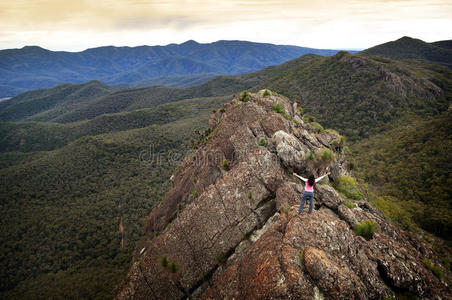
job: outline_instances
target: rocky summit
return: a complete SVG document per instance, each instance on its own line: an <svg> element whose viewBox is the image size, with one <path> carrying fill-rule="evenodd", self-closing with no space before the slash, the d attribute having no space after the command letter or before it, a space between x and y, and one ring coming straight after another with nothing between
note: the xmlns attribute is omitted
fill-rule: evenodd
<svg viewBox="0 0 452 300"><path fill-rule="evenodd" d="M243 93L216 111L209 120L209 127L194 143L198 149L186 158L171 178L173 186L159 206L153 209L148 218L145 235L138 244L130 271L117 290L116 299L372 299L393 298L400 294L428 299L451 299L452 295L447 283L439 276L434 275L429 265L437 265L440 261L433 251L431 244L391 224L384 215L365 200L355 201L346 200L333 187L340 176L349 176L350 166L345 159L343 138L333 130L323 130L319 124L304 122L296 105L283 96L265 90L255 94ZM308 214L308 204L300 215L298 207L305 184L292 175L293 171L305 176L311 173L318 176L330 171L330 177L315 186L315 208L312 214ZM374 224L376 230L373 234L360 236L355 229L362 221Z"/></svg>

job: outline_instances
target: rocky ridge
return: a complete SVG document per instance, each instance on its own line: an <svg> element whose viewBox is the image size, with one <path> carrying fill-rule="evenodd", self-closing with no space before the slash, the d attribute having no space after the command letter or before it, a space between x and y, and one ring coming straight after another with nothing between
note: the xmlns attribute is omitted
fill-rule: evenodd
<svg viewBox="0 0 452 300"><path fill-rule="evenodd" d="M330 170L330 181L348 173L341 138L335 131L324 131L303 121L295 105L283 96L262 91L256 94L245 94L235 98L212 115L206 132L197 151L185 159L172 177L173 185L160 206L153 210L148 219L145 236L138 245L134 261L128 275L118 288L116 299L176 299L187 298L212 299L268 299L272 298L317 299L380 299L404 292L426 299L444 299L452 296L448 285L424 266L423 260L438 261L429 244L390 224L380 212L365 201L357 201L354 208L350 208L330 184L317 184L315 195L315 211L310 215L297 213L298 203L304 188L300 181L291 176L293 171L306 175L311 172L318 176ZM376 222L379 229L369 241L354 234L353 229L356 223L368 220Z"/></svg>

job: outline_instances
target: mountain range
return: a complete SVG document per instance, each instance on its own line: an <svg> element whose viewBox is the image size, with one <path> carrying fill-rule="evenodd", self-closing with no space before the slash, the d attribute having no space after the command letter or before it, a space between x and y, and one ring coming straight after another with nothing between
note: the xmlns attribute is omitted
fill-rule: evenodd
<svg viewBox="0 0 452 300"><path fill-rule="evenodd" d="M115 47L111 46L88 49L81 52L50 51L36 46L27 46L21 49L0 50L0 98L13 96L28 90L51 87L61 83L78 83L93 80L99 80L105 83L121 87L130 87L163 84L181 87L206 81L217 75L247 73L273 65L277 65L294 58L310 53L322 55L334 55L338 50L329 50L248 42L244 41L220 41L212 43L202 44L191 40L181 44L172 44L164 46Z"/></svg>
<svg viewBox="0 0 452 300"><path fill-rule="evenodd" d="M159 235L166 227L171 230L171 219L149 217L167 209L167 216L184 211L184 204L168 207L169 191L173 186L171 175L184 173L184 169L178 169L183 158L210 144L215 134L209 126L224 112L247 106L245 90L261 94L267 89L287 96L299 109L284 107L286 114L278 107L256 123L254 128L275 126L288 118L295 119L310 132L300 141L305 143L335 135L330 148L340 147L349 161L347 168L357 176L358 184L351 192L346 189L340 192L355 198L357 188L364 199L385 213L385 218L397 226L411 230L433 254L425 258L429 260L431 269L442 271L443 281L450 277L451 253L438 236L449 239L452 225L450 178L450 106L452 98L452 71L443 65L422 59L392 59L387 57L340 52L330 57L308 54L282 64L247 74L217 77L199 85L184 88L152 87L120 89L95 81L78 84L63 84L50 89L31 91L0 103L0 177L2 184L0 192L4 216L0 241L2 298L62 298L112 298L119 280L125 278L135 249L135 261L150 235ZM190 201L201 195L203 185L195 185L196 178L186 178L179 187L185 192L176 196ZM226 173L227 163L219 162L218 169ZM382 274L395 277L381 265ZM232 120L239 120L242 115L231 115ZM323 215L314 222L330 219ZM288 213L293 222L298 219ZM430 278L424 269L421 274ZM258 203L258 210L266 207ZM146 222L147 233L143 235Z"/></svg>

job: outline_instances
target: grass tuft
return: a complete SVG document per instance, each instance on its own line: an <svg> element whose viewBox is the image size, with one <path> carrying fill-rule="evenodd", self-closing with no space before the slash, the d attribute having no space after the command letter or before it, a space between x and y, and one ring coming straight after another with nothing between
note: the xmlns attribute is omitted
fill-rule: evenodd
<svg viewBox="0 0 452 300"><path fill-rule="evenodd" d="M425 259L421 262L423 262L424 266L432 272L438 279L442 279L443 275L443 273L441 269L437 266L434 265L430 260L426 259Z"/></svg>
<svg viewBox="0 0 452 300"><path fill-rule="evenodd" d="M172 261L169 268L171 273L176 273L179 269L179 267L173 262Z"/></svg>
<svg viewBox="0 0 452 300"><path fill-rule="evenodd" d="M300 106L298 106L298 111L301 116L303 113L303 108Z"/></svg>
<svg viewBox="0 0 452 300"><path fill-rule="evenodd" d="M357 183L355 178L349 176L343 175L342 175L337 177L333 184L333 186L339 193L347 198L354 200L362 200L362 196L357 187Z"/></svg>
<svg viewBox="0 0 452 300"><path fill-rule="evenodd" d="M354 203L352 201L348 200L346 200L344 204L345 206L351 209L356 207Z"/></svg>
<svg viewBox="0 0 452 300"><path fill-rule="evenodd" d="M221 166L226 170L229 170L230 168L229 161L227 159L223 159L222 164L221 162Z"/></svg>
<svg viewBox="0 0 452 300"><path fill-rule="evenodd" d="M166 255L163 255L161 258L160 263L162 267L166 268L168 265L168 260Z"/></svg>
<svg viewBox="0 0 452 300"><path fill-rule="evenodd" d="M355 234L363 237L367 240L369 240L373 238L373 234L375 233L378 228L378 224L377 223L370 220L365 220L367 221L356 223L354 227L354 232Z"/></svg>
<svg viewBox="0 0 452 300"><path fill-rule="evenodd" d="M243 91L240 95L239 100L240 98L240 101L246 102L250 101L251 97L250 99L250 95L248 91Z"/></svg>
<svg viewBox="0 0 452 300"><path fill-rule="evenodd" d="M197 196L198 198L198 192L195 186L192 188L192 196L196 198Z"/></svg>
<svg viewBox="0 0 452 300"><path fill-rule="evenodd" d="M268 144L267 140L263 137L261 137L258 142L259 147L260 146L264 146L264 147L268 145Z"/></svg>
<svg viewBox="0 0 452 300"><path fill-rule="evenodd" d="M320 158L325 162L330 162L335 158L335 154L329 149L325 148L320 151Z"/></svg>
<svg viewBox="0 0 452 300"><path fill-rule="evenodd" d="M303 117L303 121L307 122L305 123L310 123L315 121L315 117L312 116L307 114L304 114Z"/></svg>
<svg viewBox="0 0 452 300"><path fill-rule="evenodd" d="M310 124L315 127L318 131L319 133L323 133L325 131L324 129L319 123L315 122L311 122Z"/></svg>
<svg viewBox="0 0 452 300"><path fill-rule="evenodd" d="M297 256L299 264L301 265L299 266L304 266L305 263L304 258L304 254L305 250L303 248L298 254Z"/></svg>
<svg viewBox="0 0 452 300"><path fill-rule="evenodd" d="M273 111L280 114L285 113L285 110L282 104L278 103L277 103L273 105L272 108Z"/></svg>

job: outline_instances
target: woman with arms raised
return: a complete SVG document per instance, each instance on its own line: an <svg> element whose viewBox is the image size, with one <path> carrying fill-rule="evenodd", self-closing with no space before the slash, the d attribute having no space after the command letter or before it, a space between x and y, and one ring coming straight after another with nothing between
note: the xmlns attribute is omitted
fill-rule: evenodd
<svg viewBox="0 0 452 300"><path fill-rule="evenodd" d="M302 197L299 209L299 213L301 214L303 210L305 204L306 198L310 198L310 204L308 213L311 214L313 209L314 191L314 184L320 181L325 177L331 173L328 173L316 179L312 174L307 178L302 177L295 173L292 174L305 182L305 190L302 196Z"/></svg>

